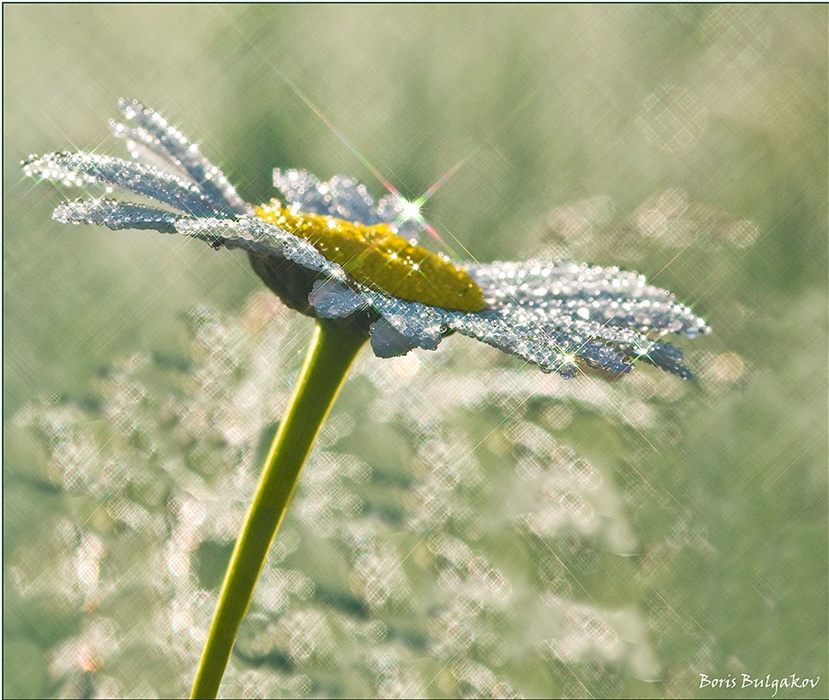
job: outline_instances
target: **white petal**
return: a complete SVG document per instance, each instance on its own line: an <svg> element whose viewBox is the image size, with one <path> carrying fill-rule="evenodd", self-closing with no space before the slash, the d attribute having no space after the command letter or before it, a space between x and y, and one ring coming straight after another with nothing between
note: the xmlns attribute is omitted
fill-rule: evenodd
<svg viewBox="0 0 829 700"><path fill-rule="evenodd" d="M385 318L382 318L375 323L371 325L369 330L371 346L374 352L375 356L382 358L389 358L404 355L419 345L411 338L403 335L390 324Z"/></svg>
<svg viewBox="0 0 829 700"><path fill-rule="evenodd" d="M344 318L365 307L366 303L362 296L333 280L314 282L313 289L309 296L309 302L314 308L318 316L322 318Z"/></svg>

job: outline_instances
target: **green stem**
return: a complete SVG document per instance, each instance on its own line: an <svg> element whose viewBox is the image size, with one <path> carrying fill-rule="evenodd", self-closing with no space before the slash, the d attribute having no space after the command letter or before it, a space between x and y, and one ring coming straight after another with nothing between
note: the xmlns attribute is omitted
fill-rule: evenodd
<svg viewBox="0 0 829 700"><path fill-rule="evenodd" d="M304 463L355 357L365 341L365 337L323 321L318 322L293 394L270 449L255 496L250 506L230 560L191 693L191 698L215 698L235 640L240 623L247 610L257 581L273 539L283 519Z"/></svg>

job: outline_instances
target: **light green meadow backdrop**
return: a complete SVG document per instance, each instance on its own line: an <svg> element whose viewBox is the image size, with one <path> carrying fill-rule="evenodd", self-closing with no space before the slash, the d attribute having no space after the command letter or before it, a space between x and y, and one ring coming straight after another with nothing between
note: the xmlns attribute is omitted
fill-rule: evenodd
<svg viewBox="0 0 829 700"><path fill-rule="evenodd" d="M821 678L815 687L781 689L777 697L827 697L827 6L705 5L609 6L4 5L3 415L4 419L4 694L8 697L182 696L187 692L233 537L255 482L262 446L280 416L312 325L269 298L243 256L172 236L59 225L50 216L65 194L23 178L18 164L30 153L80 149L125 156L106 126L121 96L143 100L196 140L251 203L270 199L273 166L357 177L381 197L384 179L412 198L452 171L424 210L449 252L479 261L563 257L640 271L706 317L714 332L701 340L677 339L698 379L691 384L643 366L615 383L586 375L566 382L465 338L448 338L437 351L385 362L363 353L310 463L243 630L222 691L226 696L391 697L771 697L767 683Z"/></svg>

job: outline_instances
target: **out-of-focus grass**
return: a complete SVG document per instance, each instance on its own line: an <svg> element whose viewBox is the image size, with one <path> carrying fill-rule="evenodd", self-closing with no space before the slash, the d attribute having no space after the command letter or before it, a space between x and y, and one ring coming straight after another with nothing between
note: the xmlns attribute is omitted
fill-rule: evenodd
<svg viewBox="0 0 829 700"><path fill-rule="evenodd" d="M78 148L121 155L122 145L105 135L119 95L144 100L196 138L250 202L269 199L271 167L304 167L322 177L346 172L383 194L375 170L406 194L417 195L459 163L458 172L434 195L426 214L453 249L486 260L557 254L640 270L691 303L711 322L713 336L685 344L692 364L701 370L700 387L659 408L659 421L640 432L579 407L557 434L602 467L618 488L641 555L623 560L606 552L578 574L600 605L634 605L648 622L650 642L668 682L649 686L627 678L610 685L577 684L555 663L538 679L538 667L511 659L504 674L539 692L683 695L698 690L699 674L824 675L827 667L826 437L827 419L827 10L825 6L437 7L185 6L4 6L4 423L30 401L55 396L94 407L93 377L120 355L137 351L179 358L184 339L178 317L199 303L238 313L259 285L243 258L170 236L60 226L48 218L62 194L22 179L18 162L31 152ZM81 628L83 611L53 616L51 600L21 599L7 580L4 632L8 695L45 695L60 687L47 668L53 647ZM4 460L6 555L25 549L40 517L73 505L23 478L39 447L25 442ZM367 427L351 448L394 482L418 468L405 429L393 444ZM463 429L484 443L483 468L492 480L514 455L500 450L496 427L531 391L465 419ZM500 567L523 570L515 542L508 541ZM480 495L478 506L495 517L501 505L497 492ZM377 486L386 521L402 507ZM592 222L587 198L600 197L602 215ZM355 377L351 407L361 406L362 377ZM671 188L682 194L642 207ZM547 555L529 546L534 567ZM329 687L360 691L358 680Z"/></svg>

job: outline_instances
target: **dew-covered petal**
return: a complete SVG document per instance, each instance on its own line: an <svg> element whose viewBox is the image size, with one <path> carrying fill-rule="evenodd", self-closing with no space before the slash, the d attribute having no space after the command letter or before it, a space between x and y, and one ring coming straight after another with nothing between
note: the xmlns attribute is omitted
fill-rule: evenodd
<svg viewBox="0 0 829 700"><path fill-rule="evenodd" d="M154 167L128 161L118 158L81 152L76 154L54 153L32 158L25 163L23 169L26 176L48 180L67 186L99 185L117 188L154 199L185 213L197 216L213 216L219 213L199 190L197 186L175 175L163 172Z"/></svg>
<svg viewBox="0 0 829 700"><path fill-rule="evenodd" d="M629 365L620 354L605 347L598 348L592 343L579 342L577 338L563 330L547 329L536 324L524 324L506 319L496 312L458 315L452 322L451 327L463 334L477 339L503 351L539 365L543 372L557 372L567 379L576 375L576 358L584 358L585 350L590 354L591 362L615 372L629 371Z"/></svg>
<svg viewBox="0 0 829 700"><path fill-rule="evenodd" d="M684 379L693 379L693 374L682 363L683 354L682 350L669 343L663 343L656 341L652 345L648 352L642 355L643 359L648 361L659 367L678 375Z"/></svg>
<svg viewBox="0 0 829 700"><path fill-rule="evenodd" d="M345 275L338 264L329 261L323 256L307 241L285 231L257 217L242 217L235 219L209 218L204 217L196 219L184 219L176 223L177 230L181 233L232 249L241 248L265 256L272 256L290 260L312 271L335 278Z"/></svg>
<svg viewBox="0 0 829 700"><path fill-rule="evenodd" d="M389 358L404 355L418 346L416 340L401 333L385 318L381 318L370 326L369 331L371 347L375 355L380 358Z"/></svg>
<svg viewBox="0 0 829 700"><path fill-rule="evenodd" d="M230 215L247 213L248 207L221 171L201 154L197 144L187 139L178 129L171 125L159 114L137 102L123 99L119 100L119 106L126 119L134 122L138 126L129 126L111 121L110 128L115 136L126 139L132 155L147 161L147 150L158 157L148 163L154 166L161 162L161 169L171 170L175 175L184 172L194 182L216 210Z"/></svg>
<svg viewBox="0 0 829 700"><path fill-rule="evenodd" d="M111 133L117 138L124 138L129 155L135 160L164 172L169 173L194 184L193 180L185 169L175 163L163 149L156 143L154 138L144 129L128 126L110 119L109 124Z"/></svg>
<svg viewBox="0 0 829 700"><path fill-rule="evenodd" d="M513 263L498 262L485 265L472 265L466 269L482 289L487 303L493 307L508 304L534 311L540 321L545 317L554 322L563 318L636 329L642 332L681 333L691 336L707 332L706 323L692 313L690 308L677 302L673 294L649 284L642 275L621 271L615 267L601 267L569 262L532 261Z"/></svg>
<svg viewBox="0 0 829 700"><path fill-rule="evenodd" d="M392 327L412 342L417 347L430 350L435 350L448 329L446 322L452 316L451 312L441 309L434 308L421 303L401 300L358 285L360 291L371 307L381 314Z"/></svg>
<svg viewBox="0 0 829 700"><path fill-rule="evenodd" d="M273 173L273 185L280 190L285 198L285 204L295 206L304 212L331 216L351 222L359 222L368 226L383 222L378 216L374 201L365 186L355 180L341 175L335 176L326 182L321 182L313 175L303 170L292 169L285 171L276 168Z"/></svg>
<svg viewBox="0 0 829 700"><path fill-rule="evenodd" d="M150 229L165 233L176 233L176 223L184 219L184 215L169 212L138 204L120 202L109 199L93 199L66 202L55 209L52 218L62 223L103 225L113 230L132 229Z"/></svg>
<svg viewBox="0 0 829 700"><path fill-rule="evenodd" d="M309 296L309 302L319 317L331 319L348 317L366 306L366 302L361 295L333 280L319 280L314 283L312 291Z"/></svg>
<svg viewBox="0 0 829 700"><path fill-rule="evenodd" d="M546 325L512 306L471 314L455 314L449 323L452 329L486 343L503 351L539 365L544 372L557 372L566 378L575 376L577 370L576 359L590 367L616 374L629 372L636 361L645 360L686 379L692 376L682 363L682 353L672 345L660 343L633 329L625 329L581 321L564 321L554 325Z"/></svg>

